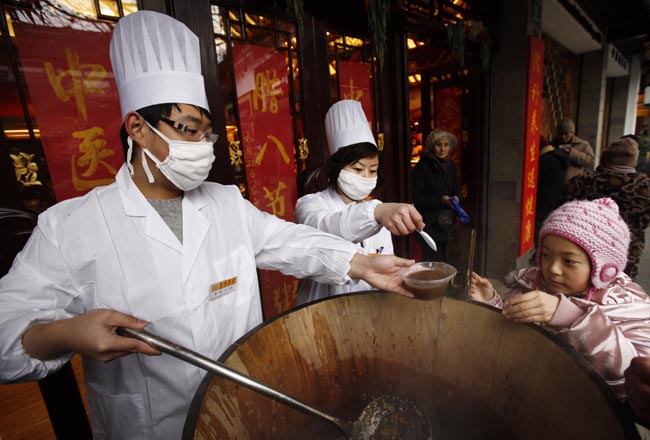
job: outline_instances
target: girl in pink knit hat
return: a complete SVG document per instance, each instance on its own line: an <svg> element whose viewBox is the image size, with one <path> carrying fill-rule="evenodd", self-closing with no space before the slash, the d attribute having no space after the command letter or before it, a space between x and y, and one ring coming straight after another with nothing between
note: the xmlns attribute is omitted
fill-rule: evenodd
<svg viewBox="0 0 650 440"><path fill-rule="evenodd" d="M579 200L565 203L549 215L540 231L536 266L511 273L505 281L510 290L502 298L496 292L489 280L473 273L470 294L473 299L501 308L505 317L516 322L539 324L571 345L588 360L622 398L626 396L623 387L625 370L635 356L650 356L650 299L639 285L633 282L623 271L626 265L630 235L628 227L619 214L618 205L608 197L592 201Z"/></svg>

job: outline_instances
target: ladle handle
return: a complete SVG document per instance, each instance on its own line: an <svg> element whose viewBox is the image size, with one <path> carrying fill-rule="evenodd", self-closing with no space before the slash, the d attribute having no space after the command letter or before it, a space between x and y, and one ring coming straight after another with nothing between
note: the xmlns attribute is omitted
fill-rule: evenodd
<svg viewBox="0 0 650 440"><path fill-rule="evenodd" d="M145 342L161 351L205 370L226 378L248 388L307 414L317 417L338 427L349 439L353 433L351 424L323 412L299 400L280 392L230 368L220 363L148 331L123 328L118 328L117 333L122 336L131 337Z"/></svg>

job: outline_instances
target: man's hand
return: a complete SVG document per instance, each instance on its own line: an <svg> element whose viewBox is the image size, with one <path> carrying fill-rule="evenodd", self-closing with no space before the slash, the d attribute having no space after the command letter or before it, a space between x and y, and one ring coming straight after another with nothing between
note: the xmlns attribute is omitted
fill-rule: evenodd
<svg viewBox="0 0 650 440"><path fill-rule="evenodd" d="M348 274L351 278L362 279L377 289L392 292L413 298L415 296L403 287L403 281L400 275L400 269L411 266L415 261L387 255L370 257L362 254L356 254L350 262L350 269Z"/></svg>
<svg viewBox="0 0 650 440"><path fill-rule="evenodd" d="M487 302L493 297L495 293L494 288L490 281L486 278L480 276L474 272L472 272L471 276L469 293L471 298L475 300L483 302Z"/></svg>
<svg viewBox="0 0 650 440"><path fill-rule="evenodd" d="M536 290L519 295L516 295L510 298L505 302L503 313L506 318L521 323L545 323L550 321L558 307L560 300L558 297L541 291Z"/></svg>
<svg viewBox="0 0 650 440"><path fill-rule="evenodd" d="M413 205L404 203L381 203L376 206L374 213L375 219L378 223L385 227L394 235L406 235L412 233L416 230L422 230L425 226L421 215Z"/></svg>
<svg viewBox="0 0 650 440"><path fill-rule="evenodd" d="M77 353L101 361L109 361L131 353L141 353L149 355L160 355L159 351L145 343L134 339L117 335L116 330L119 326L134 329L143 329L148 323L131 316L113 310L97 309L76 317L33 326L23 335L23 345L28 354L35 358L43 360L54 359L71 352Z"/></svg>
<svg viewBox="0 0 650 440"><path fill-rule="evenodd" d="M650 357L637 357L632 359L630 365L624 373L625 379L625 388L627 395L627 400L632 408L639 422L650 428Z"/></svg>

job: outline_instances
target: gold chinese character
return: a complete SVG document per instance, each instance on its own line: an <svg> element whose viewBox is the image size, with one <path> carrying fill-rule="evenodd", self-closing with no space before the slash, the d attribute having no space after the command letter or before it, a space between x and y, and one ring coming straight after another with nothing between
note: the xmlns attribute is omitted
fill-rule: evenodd
<svg viewBox="0 0 650 440"><path fill-rule="evenodd" d="M531 102L536 105L539 100L540 96L539 84L535 83L532 88L531 93Z"/></svg>
<svg viewBox="0 0 650 440"><path fill-rule="evenodd" d="M537 140L533 139L529 148L529 160L532 164L533 163L535 162L538 154L538 149Z"/></svg>
<svg viewBox="0 0 650 440"><path fill-rule="evenodd" d="M72 133L72 137L78 139L82 140L79 146L79 151L83 154L79 157L72 155L71 161L73 185L76 190L81 191L102 185L110 184L114 178L107 178L91 180L87 180L95 175L100 164L113 176L117 173L116 169L103 159L113 156L116 153L111 149L103 149L106 145L106 140L99 138L104 135L104 130L99 127L93 127L88 129L77 131ZM77 168L83 168L87 169L79 176Z"/></svg>
<svg viewBox="0 0 650 440"><path fill-rule="evenodd" d="M524 229L524 242L527 243L531 242L533 238L533 226L532 222L530 218L529 217L526 221Z"/></svg>
<svg viewBox="0 0 650 440"><path fill-rule="evenodd" d="M543 61L542 58L542 53L539 51L534 51L533 53L532 66L533 72L537 74L541 74L542 72Z"/></svg>
<svg viewBox="0 0 650 440"><path fill-rule="evenodd" d="M281 313L289 309L294 306L297 294L298 285L299 281L297 279L289 282L285 282L279 287L273 289L272 294L276 313Z"/></svg>
<svg viewBox="0 0 650 440"><path fill-rule="evenodd" d="M354 84L354 80L351 78L349 82L349 93L344 93L344 98L347 99L351 99L355 100L360 101L364 94L364 93L362 89L355 90Z"/></svg>
<svg viewBox="0 0 650 440"><path fill-rule="evenodd" d="M89 129L78 131L72 133L73 138L81 139L82 141L79 145L79 150L83 153L76 163L79 167L87 167L86 171L81 175L84 177L92 177L98 169L99 163L113 175L117 173L116 169L103 159L114 155L116 153L111 149L104 149L107 142L99 137L104 135L104 130L99 127L93 127Z"/></svg>
<svg viewBox="0 0 650 440"><path fill-rule="evenodd" d="M271 191L266 186L262 186L265 193L265 199L271 201L265 206L270 208L270 212L275 215L282 218L285 214L285 196L280 194L282 190L286 189L287 185L282 181L280 181L275 189Z"/></svg>
<svg viewBox="0 0 650 440"><path fill-rule="evenodd" d="M241 141L233 141L229 143L229 153L230 161L231 165L236 168L240 167L243 163L243 154L240 145Z"/></svg>
<svg viewBox="0 0 650 440"><path fill-rule="evenodd" d="M42 185L42 182L38 180L38 165L32 161L35 155L21 152L17 155L10 154L13 163L16 179L19 182L24 186L35 186Z"/></svg>
<svg viewBox="0 0 650 440"><path fill-rule="evenodd" d="M526 187L530 189L536 189L536 170L533 168L528 171L526 178Z"/></svg>
<svg viewBox="0 0 650 440"><path fill-rule="evenodd" d="M305 160L308 158L309 152L308 142L307 138L300 138L299 140L298 138L299 148L299 156L300 160Z"/></svg>
<svg viewBox="0 0 650 440"><path fill-rule="evenodd" d="M531 117L530 134L534 136L538 136L539 132L539 127L537 121L537 112L536 108L533 112Z"/></svg>
<svg viewBox="0 0 650 440"><path fill-rule="evenodd" d="M289 165L291 160L283 144L279 139L272 135L268 135L267 138L271 140L276 146L285 164ZM256 165L261 165L263 160L268 143L265 142L262 146L260 150L255 159Z"/></svg>
<svg viewBox="0 0 650 440"><path fill-rule="evenodd" d="M258 72L255 77L255 86L253 94L253 109L257 111L274 113L278 113L278 107L277 96L282 96L283 92L281 87L281 82L278 77L277 71L273 70L272 73L268 70L264 72Z"/></svg>
<svg viewBox="0 0 650 440"><path fill-rule="evenodd" d="M534 215L534 199L532 195L531 195L526 199L525 208L525 215L526 217Z"/></svg>
<svg viewBox="0 0 650 440"><path fill-rule="evenodd" d="M78 111L87 121L86 94L105 94L105 91L99 86L104 80L106 76L106 70L101 64L80 64L79 59L79 55L73 50L66 48L65 51L66 58L69 68L58 74L52 64L48 62L44 63L45 70L51 85L58 99L64 102L68 102L73 95L74 97ZM71 80L64 85L64 80L68 79Z"/></svg>

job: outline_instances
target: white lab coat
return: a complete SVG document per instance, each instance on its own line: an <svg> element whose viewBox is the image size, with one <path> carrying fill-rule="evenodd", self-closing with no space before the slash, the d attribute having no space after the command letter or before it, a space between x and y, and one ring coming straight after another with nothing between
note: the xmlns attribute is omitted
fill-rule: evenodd
<svg viewBox="0 0 650 440"><path fill-rule="evenodd" d="M10 272L0 282L0 382L40 379L65 363L71 356L45 362L29 357L22 348L21 337L30 325L76 316L92 309L107 308L130 314L150 322L148 329L214 359L241 336L263 321L256 268L274 269L300 277L315 273L319 282L348 283L349 262L357 250L354 245L312 228L287 222L260 211L242 197L237 187L207 183L185 194L183 200L183 240L182 244L136 187L124 165L116 177L116 183L96 189L84 196L59 203L40 215L37 227L25 248L17 257ZM150 357L138 354L126 356L107 363L84 358L84 371L95 439L179 439L192 397L205 372L168 355ZM237 276L233 290L210 296L211 285Z"/></svg>
<svg viewBox="0 0 650 440"><path fill-rule="evenodd" d="M393 249L392 236L388 230L376 222L374 215L374 210L381 201L375 200L347 204L340 196L332 186L328 186L325 190L301 197L297 202L295 212L296 221L335 235L358 245L359 252L368 255L378 254L387 255L393 255ZM297 300L297 305L304 304L322 298L345 293L364 291L374 289L369 284L362 280L342 285L323 284L313 280L305 279L300 282Z"/></svg>

